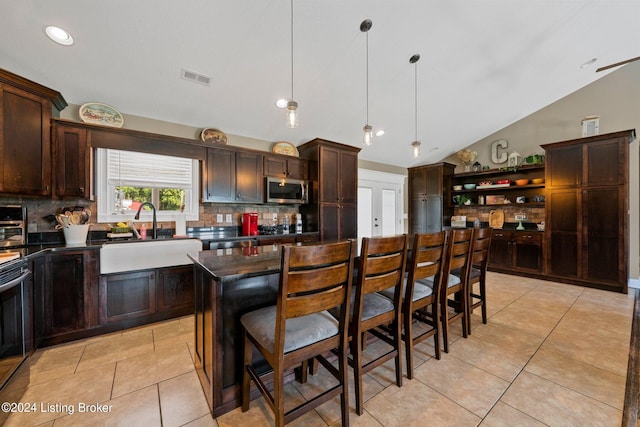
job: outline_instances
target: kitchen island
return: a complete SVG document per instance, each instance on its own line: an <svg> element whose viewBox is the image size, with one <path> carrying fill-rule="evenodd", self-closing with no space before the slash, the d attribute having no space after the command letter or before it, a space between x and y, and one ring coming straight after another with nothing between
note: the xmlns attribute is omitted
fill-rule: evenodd
<svg viewBox="0 0 640 427"><path fill-rule="evenodd" d="M204 251L189 256L194 262L195 310L195 366L209 406L214 416L218 416L241 405L240 386L242 375L242 340L240 318L245 313L276 303L277 296L280 264L280 245L267 245ZM254 363L260 363L256 354Z"/></svg>

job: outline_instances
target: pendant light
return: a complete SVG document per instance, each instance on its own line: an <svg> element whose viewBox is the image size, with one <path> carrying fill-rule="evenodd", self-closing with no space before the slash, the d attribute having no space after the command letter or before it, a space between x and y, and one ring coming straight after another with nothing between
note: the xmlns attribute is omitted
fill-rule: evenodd
<svg viewBox="0 0 640 427"><path fill-rule="evenodd" d="M367 146L371 146L373 139L373 135L372 128L369 124L369 56L369 43L368 32L372 26L372 21L366 18L360 25L360 31L366 33L366 123L363 129L363 143Z"/></svg>
<svg viewBox="0 0 640 427"><path fill-rule="evenodd" d="M297 110L298 106L297 102L293 100L294 86L294 37L293 33L294 29L294 23L293 0L291 0L291 16L290 20L291 24L291 30L290 34L291 42L291 97L287 103L287 128L297 128L298 126L299 115Z"/></svg>
<svg viewBox="0 0 640 427"><path fill-rule="evenodd" d="M418 140L418 136L417 127L418 120L417 97L417 63L420 58L420 54L415 54L410 58L409 62L415 65L415 70L415 128L415 138L411 145L413 148L413 154L414 158L418 158L420 155L420 147L421 143Z"/></svg>

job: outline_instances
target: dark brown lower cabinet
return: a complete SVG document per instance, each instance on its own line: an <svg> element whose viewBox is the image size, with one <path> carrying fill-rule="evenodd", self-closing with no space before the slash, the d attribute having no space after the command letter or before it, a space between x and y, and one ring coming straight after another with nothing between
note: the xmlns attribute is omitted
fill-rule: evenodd
<svg viewBox="0 0 640 427"><path fill-rule="evenodd" d="M165 268L158 270L156 295L157 301L157 310L161 312L169 310L185 310L192 314L194 307L194 299L193 270L192 264L187 266Z"/></svg>
<svg viewBox="0 0 640 427"><path fill-rule="evenodd" d="M134 317L146 316L156 313L155 282L156 275L155 270L131 273L104 275L100 277L100 317L102 323L116 322Z"/></svg>
<svg viewBox="0 0 640 427"><path fill-rule="evenodd" d="M324 225L321 231L321 240L331 241L357 237L357 205L353 204L321 203L319 206L319 213L322 219Z"/></svg>
<svg viewBox="0 0 640 427"><path fill-rule="evenodd" d="M102 324L122 322L127 325L130 321L142 320L146 323L192 313L194 313L193 265L181 266L122 273L109 274L100 276L100 282L99 311Z"/></svg>
<svg viewBox="0 0 640 427"><path fill-rule="evenodd" d="M543 274L543 254L542 250L544 233L536 231L526 231L493 229L492 237L489 260L489 270L508 273L539 274Z"/></svg>
<svg viewBox="0 0 640 427"><path fill-rule="evenodd" d="M98 250L71 250L69 251L51 252L37 258L32 262L34 286L34 311L35 317L36 343L47 341L63 342L74 338L74 334L83 330L98 326L99 322L96 304L91 303L93 299L97 299L97 264Z"/></svg>
<svg viewBox="0 0 640 427"><path fill-rule="evenodd" d="M36 346L52 345L194 313L193 265L187 265L98 276L99 248L94 249L64 250L48 252L32 260L34 291L34 319Z"/></svg>

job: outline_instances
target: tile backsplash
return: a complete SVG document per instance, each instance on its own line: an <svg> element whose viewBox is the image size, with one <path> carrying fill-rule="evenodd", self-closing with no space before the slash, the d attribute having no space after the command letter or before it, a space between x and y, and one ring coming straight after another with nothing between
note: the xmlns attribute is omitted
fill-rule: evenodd
<svg viewBox="0 0 640 427"><path fill-rule="evenodd" d="M519 206L516 204L507 204L503 205L495 205L490 208L486 206L478 209L478 206L458 207L454 208L454 215L467 215L467 221L472 222L477 218L482 222L489 222L489 214L492 209L502 209L504 212L504 218L505 222L518 222L516 219L516 215L525 214L527 218L522 222L535 223L539 223L545 220L545 207L527 207Z"/></svg>
<svg viewBox="0 0 640 427"><path fill-rule="evenodd" d="M187 221L187 227L221 226L240 226L242 214L249 212L257 212L259 216L259 225L272 225L273 214L277 214L279 223L284 216L289 216L291 220L298 211L298 207L294 205L261 205L200 203L199 220L195 221ZM58 200L0 196L0 205L19 205L26 206L29 226L28 231L32 233L39 232L55 231L56 220L50 221L47 217L63 211L64 208L79 206L89 209L93 212L97 212L97 204L83 199L75 200ZM95 224L95 218L92 218L92 231L109 230L106 223ZM168 222L158 222L158 228L174 228L175 224L172 220ZM227 215L231 215L231 222L226 222ZM220 214L222 221L217 221Z"/></svg>

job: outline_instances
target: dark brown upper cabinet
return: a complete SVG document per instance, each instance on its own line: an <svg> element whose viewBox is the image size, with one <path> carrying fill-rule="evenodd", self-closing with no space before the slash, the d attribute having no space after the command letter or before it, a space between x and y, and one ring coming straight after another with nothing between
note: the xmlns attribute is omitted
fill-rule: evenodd
<svg viewBox="0 0 640 427"><path fill-rule="evenodd" d="M0 193L5 194L33 196L46 196L52 194L51 177L51 118L59 116L59 112L68 105L63 97L56 91L45 87L4 70L0 69L0 167L2 171L0 175Z"/></svg>
<svg viewBox="0 0 640 427"><path fill-rule="evenodd" d="M306 160L298 158L288 158L284 156L264 155L264 175L270 177L286 178L304 180L308 180L308 165Z"/></svg>

